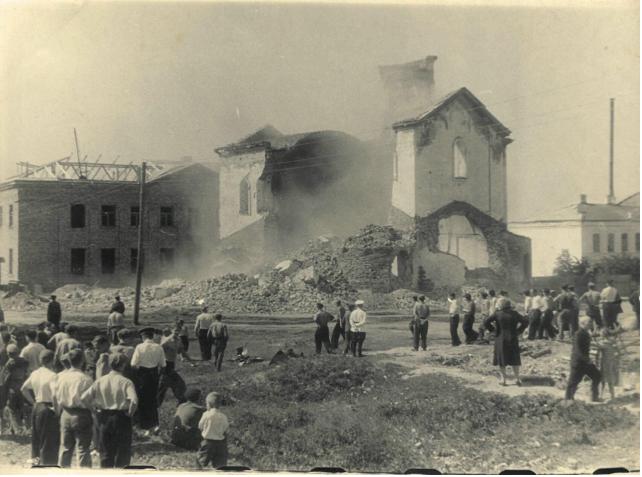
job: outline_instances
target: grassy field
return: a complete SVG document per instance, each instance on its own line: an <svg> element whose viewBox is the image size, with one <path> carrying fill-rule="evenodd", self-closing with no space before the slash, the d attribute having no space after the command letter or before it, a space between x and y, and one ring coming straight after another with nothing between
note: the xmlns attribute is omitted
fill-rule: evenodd
<svg viewBox="0 0 642 477"><path fill-rule="evenodd" d="M366 358L353 358L340 355L313 355L313 326L311 317L232 317L228 321L231 337L226 358L232 358L234 347L245 345L252 356L261 356L267 361L242 367L226 360L223 371L217 374L211 363L200 362L193 368L181 363L178 370L189 386L222 393L226 402L223 410L230 419L230 464L246 466L256 470L309 470L314 467L341 467L350 471L383 471L397 473L413 468L427 468L452 473L495 473L505 469L531 469L539 473L561 472L591 472L600 467L625 467L639 470L639 396L633 389L614 401L593 405L581 401L563 402L561 388L501 386L479 366L493 351L487 344L450 348L446 323L438 318L429 327L429 352L411 352L407 318L396 316L372 316L364 349ZM195 454L168 444L168 434L176 403L170 392L161 408L161 435L145 438L137 434L134 444L134 463L166 470L195 468ZM20 466L30 455L26 437L0 439L0 453L4 462ZM290 348L305 355L278 366L269 366L267 362L277 350ZM170 310L143 317L143 321L160 327L178 314ZM434 355L466 356L451 366L435 363ZM552 350L562 358L570 352L569 344L556 344ZM72 321L89 324L105 317L83 316ZM577 399L586 399L588 383L582 383ZM191 341L190 355L198 357L198 343Z"/></svg>

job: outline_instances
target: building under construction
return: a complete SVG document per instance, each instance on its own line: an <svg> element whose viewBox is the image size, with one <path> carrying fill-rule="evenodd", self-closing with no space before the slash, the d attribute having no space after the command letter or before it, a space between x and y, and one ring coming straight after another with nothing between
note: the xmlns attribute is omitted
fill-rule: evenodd
<svg viewBox="0 0 642 477"><path fill-rule="evenodd" d="M138 252L138 224L143 221L143 259L146 280L185 275L197 269L212 242L218 239L218 173L199 163L189 162L157 164L147 163L144 209L142 215L139 206L139 197L141 168L137 165L77 162L67 158L45 165L18 163L18 175L0 185L0 285L18 281L33 289L51 290L67 283L99 284L103 286L121 286L134 283Z"/></svg>

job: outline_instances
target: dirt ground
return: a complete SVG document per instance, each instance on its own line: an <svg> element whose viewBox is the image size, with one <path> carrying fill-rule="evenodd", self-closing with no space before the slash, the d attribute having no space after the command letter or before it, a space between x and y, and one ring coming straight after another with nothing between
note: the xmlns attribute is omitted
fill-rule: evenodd
<svg viewBox="0 0 642 477"><path fill-rule="evenodd" d="M338 442L331 441L311 461L310 450L303 443L279 442L260 453L258 443L252 443L257 452L256 457L246 446L255 438L242 429L234 429L230 453L230 465L246 465L258 470L308 470L314 466L339 466L356 471L386 470L400 473L410 468L431 468L446 472L499 472L506 469L531 469L539 473L588 472L607 467L639 468L639 333L631 330L624 334L624 341L628 344L621 384L616 390L616 398L581 410L597 418L615 413L619 417L589 424L573 417L570 421L547 421L540 416L519 415L514 425L483 423L491 430L471 434L470 446L460 423L452 428L454 434L432 431L427 427L409 430L404 419L386 421L381 428L399 451L386 462L386 466L372 468L358 463L360 459L376 462L375 458L340 453L360 443L362 437L344 438L327 423L336 420L337 407L358 405L366 413L392 400L401 386L416 399L421 397L423 387L444 381L445 402L433 403L446 409L466 409L465 394L484 403L506 398L510 406L522 399L545 399L552 406L567 406L561 401L570 351L570 343L522 342L524 375L551 375L556 379L553 386L516 386L511 380L506 388L499 385L497 371L489 364L492 357L492 344L479 344L451 347L445 316L436 316L430 321L428 351L412 352L407 315L372 315L369 320L363 358L357 359L341 355L314 357L313 340L314 327L311 317L291 316L238 316L226 318L231 336L225 358L231 358L236 346L246 346L250 355L265 358L265 362L241 367L230 361L225 362L223 372L217 374L210 363L200 362L193 368L183 364L178 367L188 386L197 386L206 391L221 389L230 392L274 375L274 369L266 364L276 351L289 349L306 354L297 369L315 371L320 364L349 375L367 366L376 372L397 373L400 379L381 380L364 388L370 392L354 397L352 392L329 396L323 403L308 402L305 397L284 407L284 412L307 413L312 421L302 434L313 444L327 433L336 434ZM135 437L133 463L153 465L160 469L193 468L194 455L166 443L168 427L176 402L170 392L161 409L162 434L148 439ZM29 456L29 438L25 436L1 436L0 441L0 463L23 469ZM164 309L142 317L142 323L160 327L181 315L191 328L196 311ZM232 427L240 427L264 401L245 400L242 393L238 403L228 409ZM7 322L12 325L31 325L42 320L41 313L7 312ZM106 319L103 315L66 316L67 321L81 325L101 327ZM582 382L577 394L576 401L589 401L589 382ZM254 419L269 419L280 412L278 401L268 416L258 415ZM198 345L192 334L189 353L198 358ZM619 320L628 328L634 323L630 311ZM549 348L551 352L534 359L529 354ZM363 433L377 433L376 419L373 430L363 426ZM288 424L280 423L284 433L294 432ZM422 446L420 442L431 442L429 452ZM428 412L433 401L424 404ZM512 439L505 432L519 434ZM283 422L293 419L288 413ZM475 420L468 413L464 419Z"/></svg>

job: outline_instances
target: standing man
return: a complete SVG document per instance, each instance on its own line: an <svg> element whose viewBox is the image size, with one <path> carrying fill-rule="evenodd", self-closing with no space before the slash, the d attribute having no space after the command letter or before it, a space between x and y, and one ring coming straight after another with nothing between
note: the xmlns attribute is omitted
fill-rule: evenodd
<svg viewBox="0 0 642 477"><path fill-rule="evenodd" d="M127 364L127 357L119 352L110 356L110 372L93 383L82 395L82 400L88 407L96 409L98 427L100 462L100 468L122 468L128 466L131 460L132 428L132 419L138 403L138 399L133 382L121 375Z"/></svg>
<svg viewBox="0 0 642 477"><path fill-rule="evenodd" d="M578 385L586 374L591 380L592 401L599 401L599 385L601 378L601 373L591 361L589 356L591 340L591 336L589 330L591 323L590 317L586 316L582 316L579 320L579 329L573 338L573 345L571 357L571 368L566 390L565 398L568 400L573 400Z"/></svg>
<svg viewBox="0 0 642 477"><path fill-rule="evenodd" d="M214 349L214 357L216 369L220 372L221 370L224 354L229 337L227 326L222 322L223 314L216 314L214 317L214 321L208 331L208 341Z"/></svg>
<svg viewBox="0 0 642 477"><path fill-rule="evenodd" d="M541 327L541 301L542 299L539 292L535 290L531 290L526 298L530 298L530 306L527 312L529 322L528 331L528 339L533 340L537 338L539 330ZM525 312L526 310L526 302L525 304Z"/></svg>
<svg viewBox="0 0 642 477"><path fill-rule="evenodd" d="M586 314L591 318L599 330L603 326L602 318L600 310L600 302L601 298L599 292L595 290L595 284L592 282L588 282L588 290L580 297L579 301L580 305L583 301L587 306L587 310Z"/></svg>
<svg viewBox="0 0 642 477"><path fill-rule="evenodd" d="M576 295L574 286L569 286L568 291L571 306L570 311L570 323L571 337L575 334L579 328L579 303L577 293Z"/></svg>
<svg viewBox="0 0 642 477"><path fill-rule="evenodd" d="M185 393L187 389L185 382L176 370L176 362L179 355L191 362L191 358L187 354L179 337L176 329L172 330L166 328L163 332L164 336L161 340L161 346L164 352L166 364L160 376L157 401L159 407L161 406L167 390L171 389L179 404L185 402Z"/></svg>
<svg viewBox="0 0 642 477"><path fill-rule="evenodd" d="M448 300L448 308L449 314L450 328L451 342L452 346L458 346L462 343L458 335L459 315L459 311L460 307L457 299L455 293L450 293Z"/></svg>
<svg viewBox="0 0 642 477"><path fill-rule="evenodd" d="M489 298L488 293L482 291L480 295L479 305L481 318L481 323L478 330L479 339L484 340L486 329L484 325L485 320L490 316L491 312L491 304Z"/></svg>
<svg viewBox="0 0 642 477"><path fill-rule="evenodd" d="M212 315L208 312L208 306L203 306L202 313L197 316L194 327L194 333L198 340L200 348L201 358L204 361L209 361L211 358L211 344L208 339L208 334L210 326L212 325L213 319Z"/></svg>
<svg viewBox="0 0 642 477"><path fill-rule="evenodd" d="M477 341L478 335L474 328L475 315L476 311L476 306L470 294L466 292L461 307L463 315L463 321L462 328L465 335L465 344L471 344Z"/></svg>
<svg viewBox="0 0 642 477"><path fill-rule="evenodd" d="M316 354L320 354L322 349L322 345L325 347L328 354L332 354L332 347L329 338L329 330L328 323L334 320L334 317L329 313L324 310L324 305L321 303L317 303L317 311L313 319L317 326L314 337L315 340Z"/></svg>
<svg viewBox="0 0 642 477"><path fill-rule="evenodd" d="M558 317L558 325L560 333L560 340L564 340L564 332L568 330L572 338L571 326L572 306L573 308L572 298L568 290L568 285L562 285L560 294L553 300L560 311Z"/></svg>
<svg viewBox="0 0 642 477"><path fill-rule="evenodd" d="M53 407L53 397L57 375L53 370L53 352L45 349L40 354L39 359L42 365L32 373L20 389L26 401L33 406L31 419L32 437L31 441L32 445L31 457L35 465L50 466L57 466L60 441L60 429L59 420Z"/></svg>
<svg viewBox="0 0 642 477"><path fill-rule="evenodd" d="M50 295L50 303L48 304L47 315L47 321L53 324L58 331L62 315L60 303L56 301L56 295Z"/></svg>
<svg viewBox="0 0 642 477"><path fill-rule="evenodd" d="M91 412L81 399L84 392L92 386L92 379L82 371L83 361L83 352L79 349L72 349L65 358L70 368L58 374L55 385L53 404L56 411L60 416L62 450L60 454L59 463L60 467L70 467L74 450L77 446L77 459L81 467L92 467L91 446L93 421Z"/></svg>
<svg viewBox="0 0 642 477"><path fill-rule="evenodd" d="M110 309L110 313L116 312L122 314L120 315L124 315L125 311L125 306L121 299L119 295L114 296L115 301L112 304Z"/></svg>
<svg viewBox="0 0 642 477"><path fill-rule="evenodd" d="M166 366L165 355L162 347L153 341L154 335L154 329L150 327L139 330L143 341L143 342L137 345L131 359L131 365L135 372L136 378L135 382L137 394L139 399L139 410L138 414L140 427L145 430L145 435L149 436L152 429L157 432L159 428L158 407L157 396L159 385L159 370L163 370Z"/></svg>
<svg viewBox="0 0 642 477"><path fill-rule="evenodd" d="M28 369L28 373L31 373L40 367L40 355L42 351L46 350L45 346L44 346L37 341L37 334L36 330L28 330L26 333L28 344L20 351L20 356L28 361L29 365Z"/></svg>
<svg viewBox="0 0 642 477"><path fill-rule="evenodd" d="M495 311L498 311L497 304L497 300L496 293L494 289L490 289L488 293L489 297L489 305L490 313L488 314L492 315Z"/></svg>
<svg viewBox="0 0 642 477"><path fill-rule="evenodd" d="M336 302L338 317L339 318L335 325L333 329L331 340L332 347L334 350L338 349L339 337L341 336L345 339L346 308L345 308L340 300L337 300Z"/></svg>
<svg viewBox="0 0 642 477"><path fill-rule="evenodd" d="M0 303L0 323L4 323L5 321L5 317L4 312Z"/></svg>
<svg viewBox="0 0 642 477"><path fill-rule="evenodd" d="M72 349L77 349L82 350L82 344L76 339L78 331L77 327L73 325L68 325L66 328L66 333L68 337L59 341L55 349L54 362L55 369L59 371L68 366L64 366L63 360L65 355ZM84 361L84 353L83 356L83 363Z"/></svg>
<svg viewBox="0 0 642 477"><path fill-rule="evenodd" d="M546 334L546 339L553 340L555 336L555 328L553 327L554 315L554 301L551 295L551 292L549 288L545 289L540 301L540 305L541 323L538 332L538 338L542 340Z"/></svg>
<svg viewBox="0 0 642 477"><path fill-rule="evenodd" d="M6 405L9 415L11 428L16 432L21 432L22 425L27 426L25 404L21 389L28 376L28 370L29 364L27 360L19 356L19 350L16 344L11 343L6 346L5 351L8 359L1 374L0 383L2 391L6 398ZM0 410L4 412L4 406Z"/></svg>
<svg viewBox="0 0 642 477"><path fill-rule="evenodd" d="M108 317L107 324L107 328L109 339L112 344L118 344L118 339L117 334L119 330L125 327L124 319L124 315L117 311L112 311ZM122 302L117 302L120 303L122 306Z"/></svg>
<svg viewBox="0 0 642 477"><path fill-rule="evenodd" d="M605 326L610 329L615 328L617 323L617 316L621 311L621 299L618 290L613 285L613 281L608 279L607 286L602 291L600 295L604 321Z"/></svg>
<svg viewBox="0 0 642 477"><path fill-rule="evenodd" d="M425 302L425 296L421 295L419 298L413 309L414 318L413 329L413 347L414 351L418 351L419 345L421 340L421 348L425 351L427 347L427 333L429 325L428 320L430 314L430 310L428 306Z"/></svg>
<svg viewBox="0 0 642 477"><path fill-rule="evenodd" d="M356 300L355 303L356 309L352 311L349 318L352 337L351 347L353 356L363 357L362 348L366 337L365 326L367 320L367 316L364 307L364 300Z"/></svg>
<svg viewBox="0 0 642 477"><path fill-rule="evenodd" d="M345 317L345 344L344 355L346 355L351 351L352 335L349 318L352 312L356 308L354 304L348 304L348 310Z"/></svg>

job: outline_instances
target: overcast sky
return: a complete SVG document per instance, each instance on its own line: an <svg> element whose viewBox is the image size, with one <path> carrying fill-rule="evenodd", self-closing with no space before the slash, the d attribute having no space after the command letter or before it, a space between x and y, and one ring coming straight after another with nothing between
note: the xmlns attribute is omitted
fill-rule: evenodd
<svg viewBox="0 0 642 477"><path fill-rule="evenodd" d="M466 85L513 133L514 144L509 145L509 219L527 217L530 213L571 203L585 192L593 202L603 201L608 192L609 97L616 97L616 194L619 199L639 190L639 10L637 1L609 2L618 8L534 8L358 5L80 2L66 3L3 3L0 7L0 179L15 174L15 161L50 162L73 152L73 127L78 129L81 154L107 161L171 160L186 156L214 158L213 149L268 123L287 133L323 129L343 130L364 139L376 137L383 126L384 96L376 65L410 61L434 54L438 94Z"/></svg>

